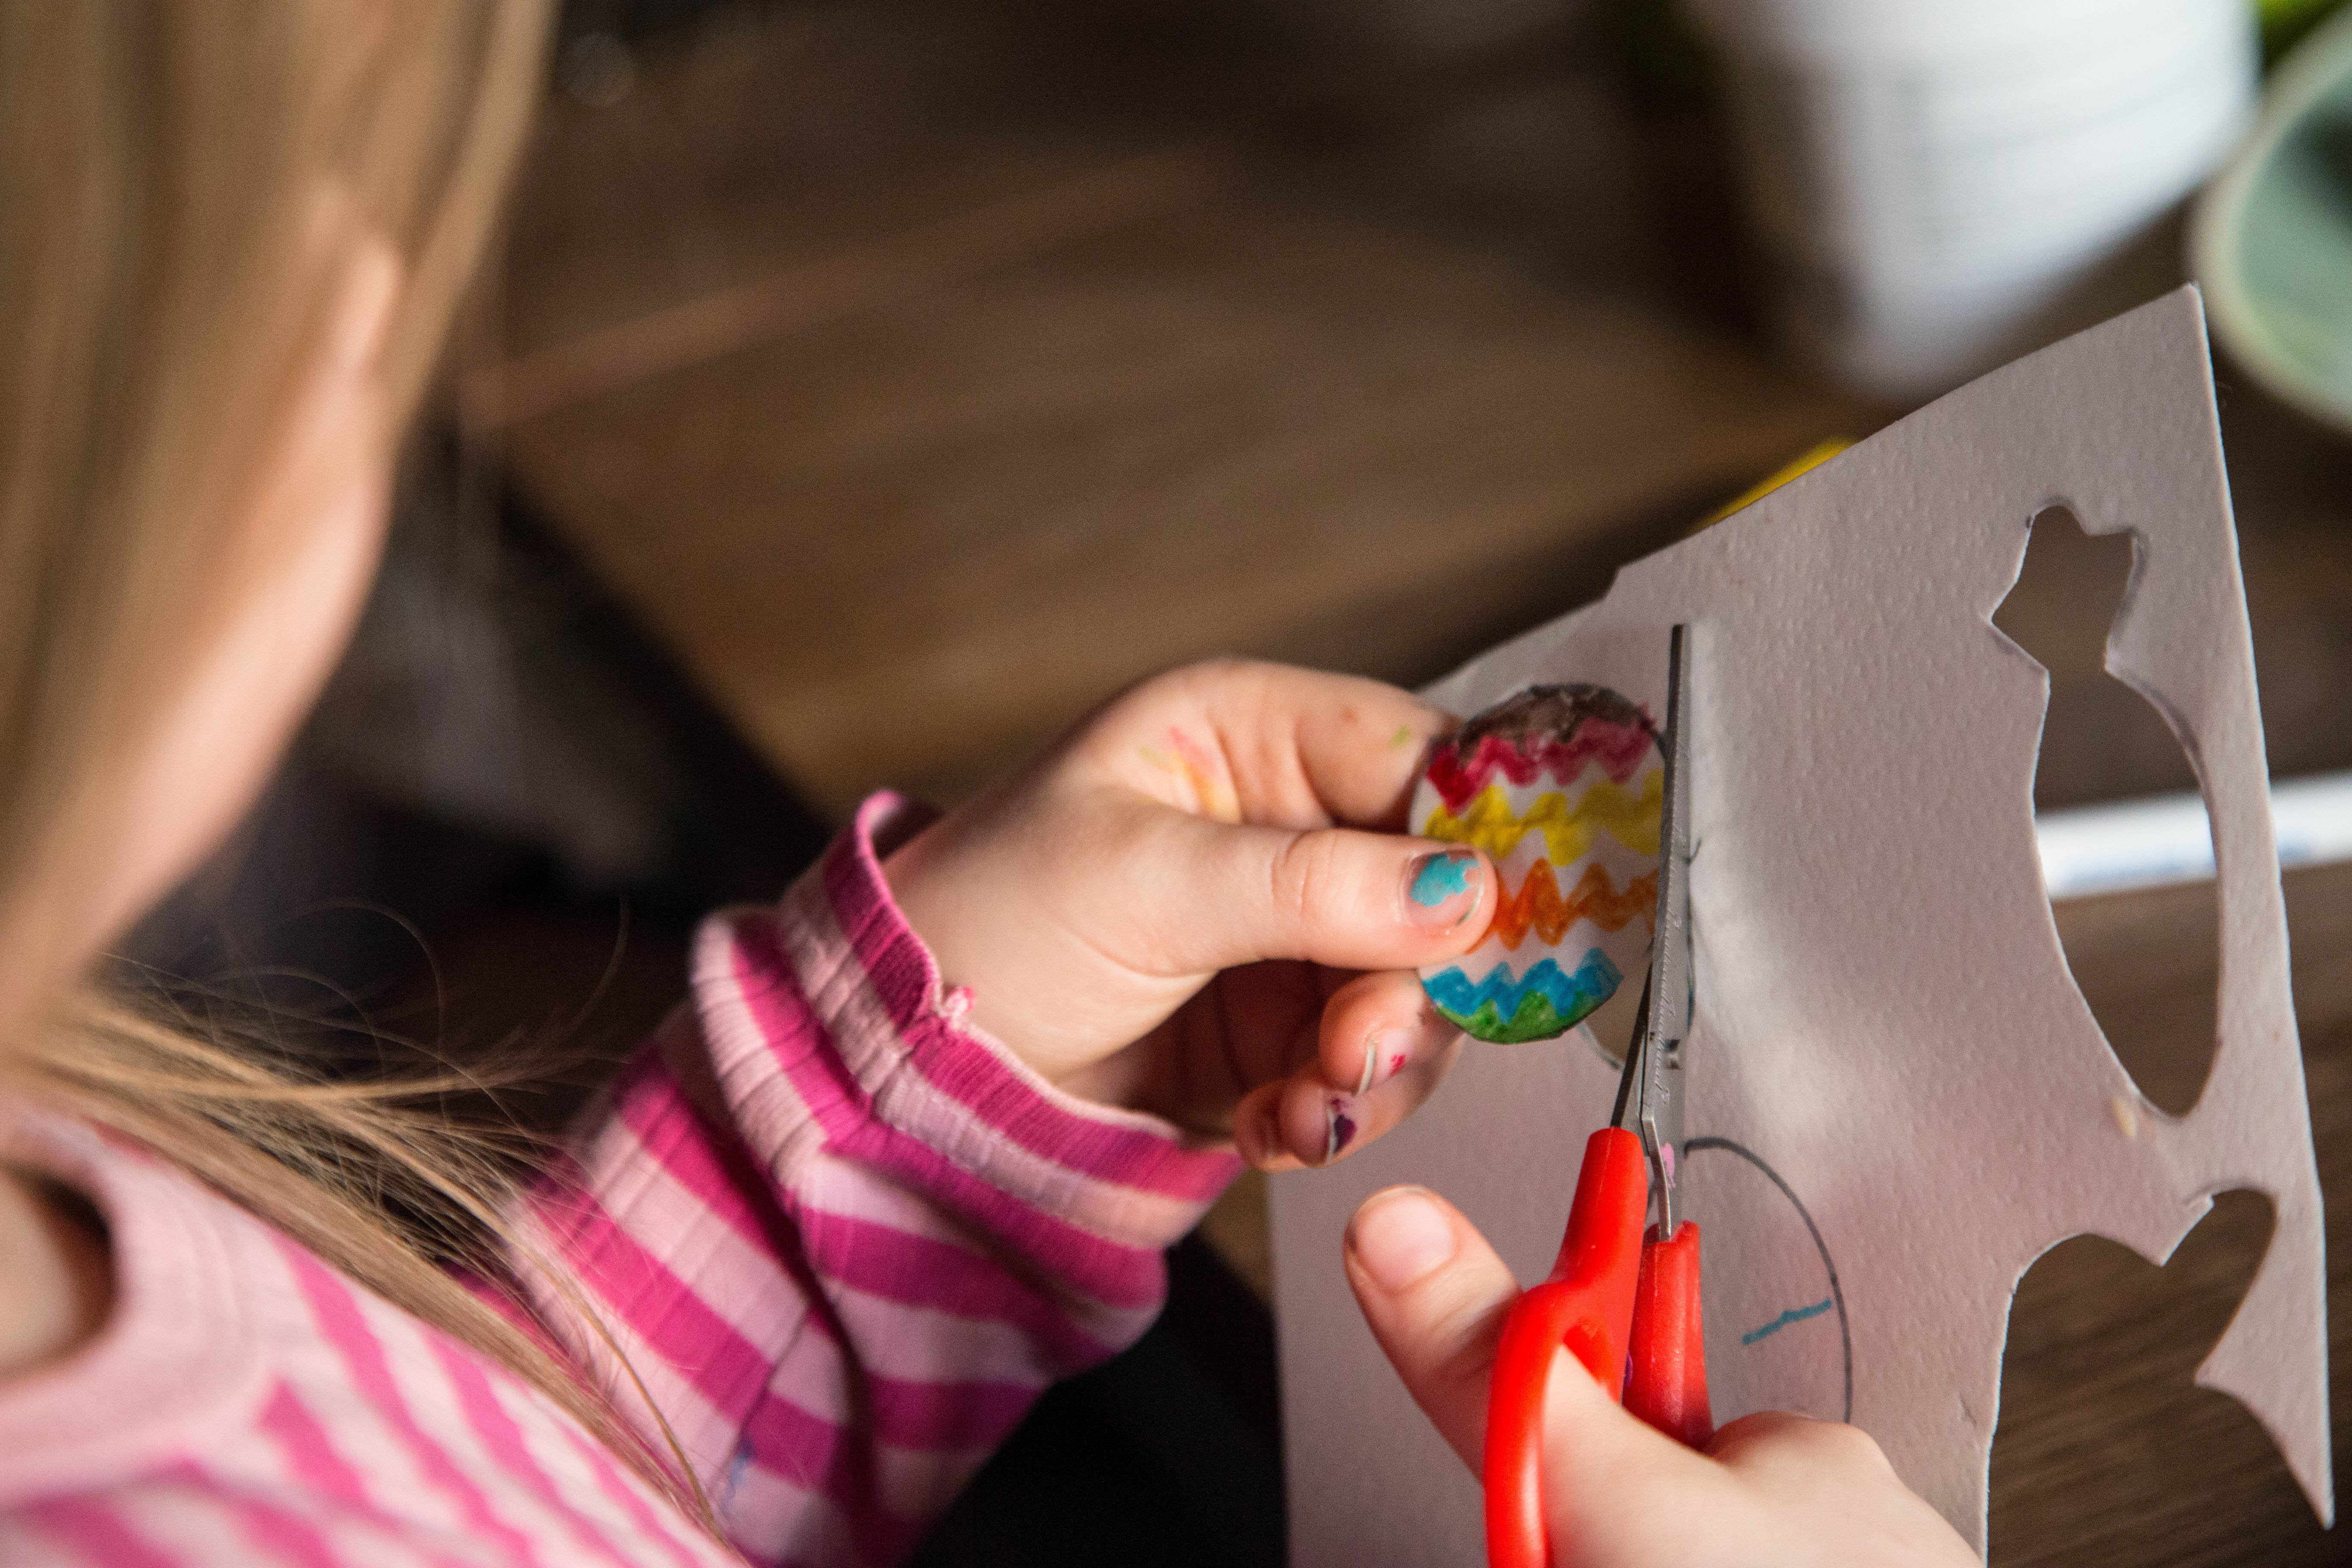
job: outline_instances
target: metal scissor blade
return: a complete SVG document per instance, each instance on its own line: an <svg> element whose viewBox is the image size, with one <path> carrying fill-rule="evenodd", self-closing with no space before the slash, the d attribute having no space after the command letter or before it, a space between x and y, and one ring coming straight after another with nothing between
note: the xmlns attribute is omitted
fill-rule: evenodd
<svg viewBox="0 0 2352 1568"><path fill-rule="evenodd" d="M1642 1061L1638 1128L1652 1164L1660 1237L1671 1237L1680 1222L1679 1179L1683 1142L1683 1049L1692 1013L1693 994L1688 879L1690 851L1690 662L1686 626L1676 625L1670 634L1664 782L1654 943L1641 1023L1628 1059Z"/></svg>
<svg viewBox="0 0 2352 1568"><path fill-rule="evenodd" d="M1650 982L1646 976L1621 1072L1620 1082L1610 1125L1640 1132L1646 1064L1645 1047L1650 1001Z"/></svg>

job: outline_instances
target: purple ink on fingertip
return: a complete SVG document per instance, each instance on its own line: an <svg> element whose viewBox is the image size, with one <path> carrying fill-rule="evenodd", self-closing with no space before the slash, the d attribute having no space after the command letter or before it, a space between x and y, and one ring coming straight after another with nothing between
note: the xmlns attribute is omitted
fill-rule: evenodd
<svg viewBox="0 0 2352 1568"><path fill-rule="evenodd" d="M1324 1159L1327 1163L1347 1148L1356 1133L1356 1123L1347 1113L1349 1101L1335 1095L1327 1104L1327 1140Z"/></svg>

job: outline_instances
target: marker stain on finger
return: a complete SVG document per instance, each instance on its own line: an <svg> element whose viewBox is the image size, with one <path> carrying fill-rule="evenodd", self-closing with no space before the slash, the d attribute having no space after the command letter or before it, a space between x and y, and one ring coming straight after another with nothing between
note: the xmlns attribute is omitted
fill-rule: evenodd
<svg viewBox="0 0 2352 1568"><path fill-rule="evenodd" d="M1139 753L1148 765L1181 782L1192 797L1192 808L1202 815L1224 823L1238 823L1243 816L1233 782L1220 757L1178 727L1172 725L1165 731L1166 752L1147 744L1139 748Z"/></svg>
<svg viewBox="0 0 2352 1568"><path fill-rule="evenodd" d="M1323 1161L1327 1163L1337 1158L1351 1142L1358 1130L1356 1122L1349 1113L1353 1108L1351 1100L1335 1094L1328 1099L1326 1106L1327 1136Z"/></svg>
<svg viewBox="0 0 2352 1568"><path fill-rule="evenodd" d="M1409 1037L1393 1028L1375 1028L1367 1035L1363 1048L1363 1059L1353 1094L1360 1100L1370 1093L1373 1088L1396 1077L1410 1062L1412 1054Z"/></svg>

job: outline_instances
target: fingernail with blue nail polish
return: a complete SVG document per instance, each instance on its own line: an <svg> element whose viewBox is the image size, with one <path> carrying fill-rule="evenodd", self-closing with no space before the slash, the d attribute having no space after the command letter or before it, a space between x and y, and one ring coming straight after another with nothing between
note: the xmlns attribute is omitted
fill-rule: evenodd
<svg viewBox="0 0 2352 1568"><path fill-rule="evenodd" d="M1457 923L1477 907L1484 887L1483 871L1476 853L1464 847L1422 856L1407 866L1405 913L1416 924L1441 928Z"/></svg>

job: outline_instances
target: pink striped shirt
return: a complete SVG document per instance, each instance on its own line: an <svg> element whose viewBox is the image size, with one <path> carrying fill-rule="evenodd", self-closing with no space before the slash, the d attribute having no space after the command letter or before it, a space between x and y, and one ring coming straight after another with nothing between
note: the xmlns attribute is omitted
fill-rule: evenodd
<svg viewBox="0 0 2352 1568"><path fill-rule="evenodd" d="M1162 1249L1188 1229L1237 1168L1229 1147L1192 1142L1160 1121L1062 1096L962 1021L968 996L950 991L891 901L877 856L910 820L901 802L881 795L776 908L714 916L697 942L691 994L586 1120L574 1149L532 1195L525 1232L583 1286L644 1386L623 1408L649 1430L656 1409L688 1454L735 1550L714 1543L556 1407L493 1363L406 1316L194 1181L71 1123L17 1106L0 1114L0 1155L86 1192L108 1219L117 1274L117 1308L99 1337L68 1362L0 1387L0 1564L100 1568L655 1565L888 1563L901 1557L1046 1386L1130 1344L1160 1308ZM608 1349L571 1332L582 1364L619 1388Z"/></svg>

